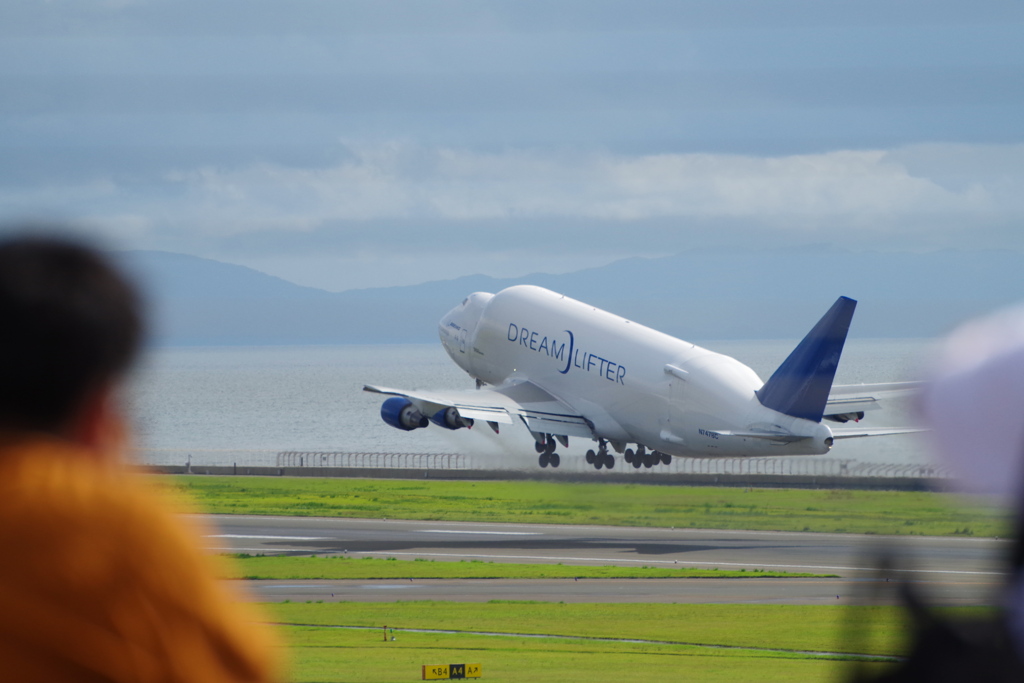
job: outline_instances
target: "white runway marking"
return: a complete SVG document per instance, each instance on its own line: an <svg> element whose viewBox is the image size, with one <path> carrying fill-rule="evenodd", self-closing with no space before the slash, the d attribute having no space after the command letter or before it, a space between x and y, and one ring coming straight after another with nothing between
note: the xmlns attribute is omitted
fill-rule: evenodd
<svg viewBox="0 0 1024 683"><path fill-rule="evenodd" d="M249 540L293 540L300 541L323 540L332 540L328 537L293 536L257 535L226 534L206 535L207 538L251 539Z"/></svg>
<svg viewBox="0 0 1024 683"><path fill-rule="evenodd" d="M279 553L280 554L288 553L293 551L285 549L278 549L262 547L258 548L230 547L218 547L210 546L205 549L214 552L242 553L265 554Z"/></svg>
<svg viewBox="0 0 1024 683"><path fill-rule="evenodd" d="M517 536L523 536L542 535L542 532L522 532L500 531L483 531L461 530L435 529L425 529L420 531L424 533L466 534L475 535L494 535Z"/></svg>

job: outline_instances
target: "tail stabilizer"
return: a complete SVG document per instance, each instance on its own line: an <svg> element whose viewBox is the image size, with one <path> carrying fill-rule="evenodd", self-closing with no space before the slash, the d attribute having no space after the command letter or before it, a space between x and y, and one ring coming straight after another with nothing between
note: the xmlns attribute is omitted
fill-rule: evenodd
<svg viewBox="0 0 1024 683"><path fill-rule="evenodd" d="M762 405L787 415L817 422L821 421L857 302L847 297L840 297L819 321L756 394Z"/></svg>

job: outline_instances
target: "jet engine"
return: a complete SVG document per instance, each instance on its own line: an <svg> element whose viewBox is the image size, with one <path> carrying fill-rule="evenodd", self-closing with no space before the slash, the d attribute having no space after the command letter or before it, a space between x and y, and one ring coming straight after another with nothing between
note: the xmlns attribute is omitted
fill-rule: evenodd
<svg viewBox="0 0 1024 683"><path fill-rule="evenodd" d="M464 418L459 414L457 409L453 407L448 407L439 411L429 418L431 422L449 430L454 430L466 427L470 427L474 424L472 419Z"/></svg>
<svg viewBox="0 0 1024 683"><path fill-rule="evenodd" d="M384 401L380 409L382 420L392 427L406 431L427 427L429 423L427 418L407 399L399 397L393 397Z"/></svg>

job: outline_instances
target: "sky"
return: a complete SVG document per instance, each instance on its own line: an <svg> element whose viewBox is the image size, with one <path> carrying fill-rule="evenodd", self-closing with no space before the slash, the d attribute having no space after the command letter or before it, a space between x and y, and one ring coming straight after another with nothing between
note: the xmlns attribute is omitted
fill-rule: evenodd
<svg viewBox="0 0 1024 683"><path fill-rule="evenodd" d="M173 251L245 265L298 283L332 290L410 284L480 273L500 277L572 271L634 256L657 256L692 249L759 249L825 245L876 252L1024 248L1024 3L1013 1L605 0L293 0L3 0L0 17L0 231L31 222L72 224L115 248Z"/></svg>

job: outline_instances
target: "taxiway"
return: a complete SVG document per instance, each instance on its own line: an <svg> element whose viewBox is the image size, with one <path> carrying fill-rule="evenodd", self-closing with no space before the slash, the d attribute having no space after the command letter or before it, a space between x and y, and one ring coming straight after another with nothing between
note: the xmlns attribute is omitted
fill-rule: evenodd
<svg viewBox="0 0 1024 683"><path fill-rule="evenodd" d="M1001 563L1006 541L956 537L887 537L855 535L689 529L464 523L397 520L244 516L208 516L207 521L216 528L207 539L210 549L220 552L335 555L447 561L478 560L493 562L558 563L566 565L637 565L732 569L765 569L835 575L839 578L738 579L565 580L264 581L248 582L260 600L274 600L545 600L587 602L714 602L816 604L855 601L886 581L913 582L940 604L982 604L990 601L1002 578ZM880 573L880 558L888 552L898 564Z"/></svg>

